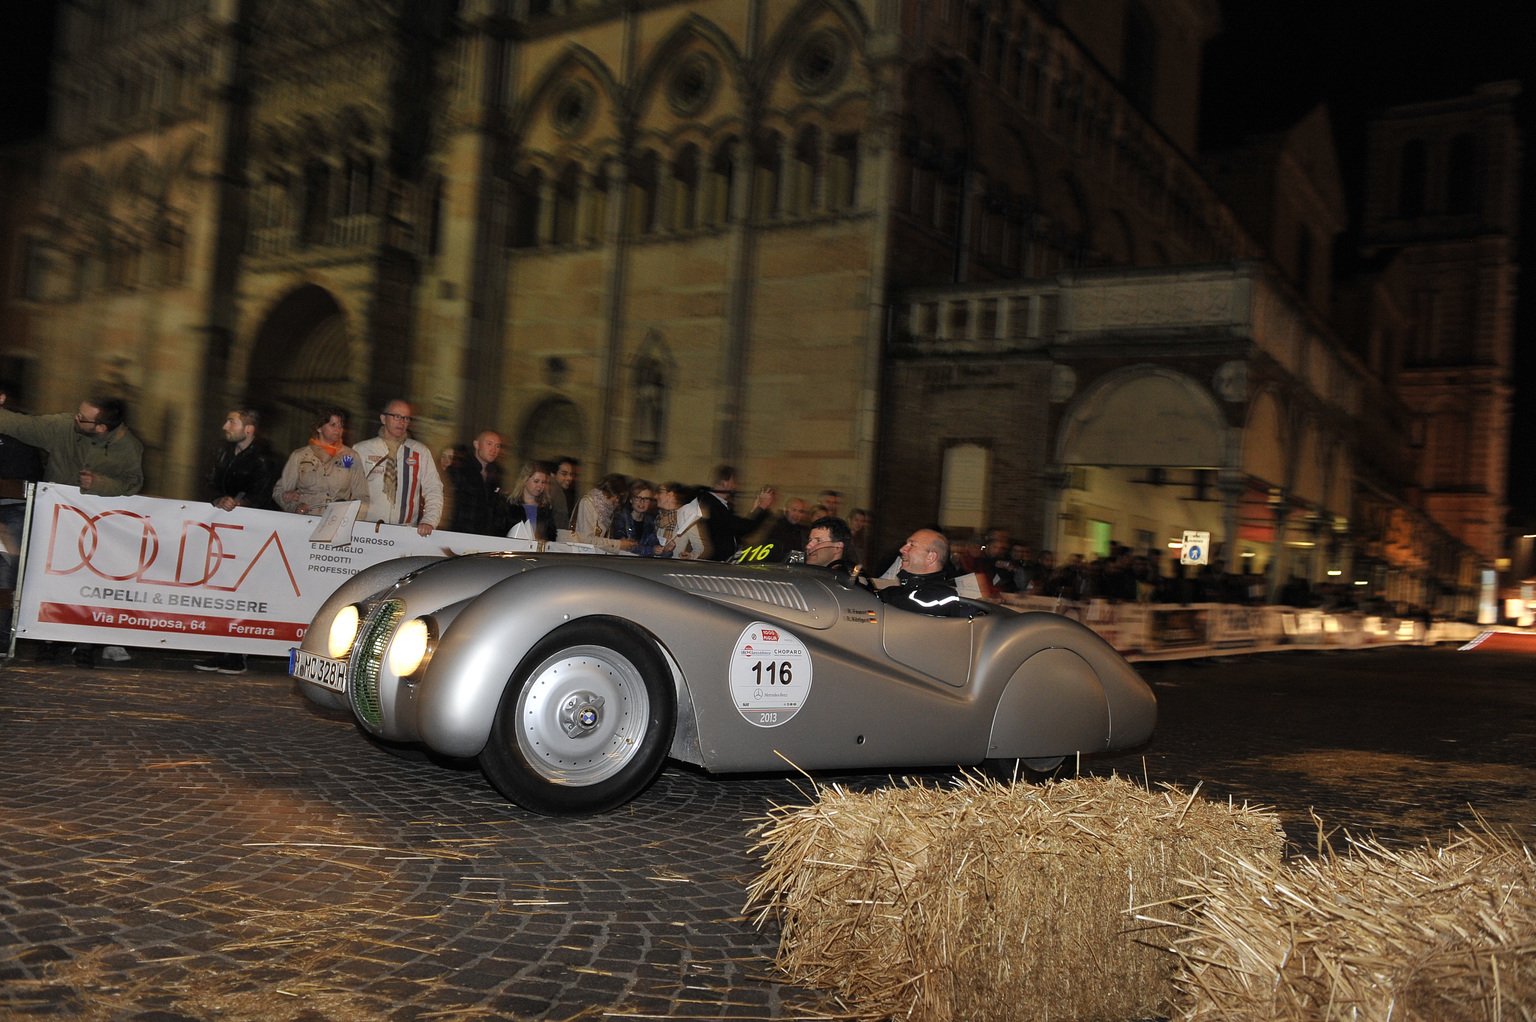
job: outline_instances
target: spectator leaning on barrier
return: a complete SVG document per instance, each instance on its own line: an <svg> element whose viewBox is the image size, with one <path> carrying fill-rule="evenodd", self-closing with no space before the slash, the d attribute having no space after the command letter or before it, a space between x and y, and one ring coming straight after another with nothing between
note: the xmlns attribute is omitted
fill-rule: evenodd
<svg viewBox="0 0 1536 1022"><path fill-rule="evenodd" d="M601 479L598 484L582 498L575 512L572 529L578 542L589 544L610 552L623 552L631 550L635 545L633 540L613 537L611 521L628 491L628 482L621 474L609 474Z"/></svg>
<svg viewBox="0 0 1536 1022"><path fill-rule="evenodd" d="M663 484L658 488L657 497L658 508L657 533L664 550L670 550L673 556L679 559L706 559L708 554L704 522L697 521L684 531L677 531L677 512L694 499L692 490L676 481Z"/></svg>
<svg viewBox="0 0 1536 1022"><path fill-rule="evenodd" d="M386 404L380 414L380 428L377 436L357 443L357 453L362 459L368 487L369 506L365 515L359 514L359 520L414 526L420 535L429 535L441 523L443 507L443 486L430 447L408 436L413 419L410 403L394 398Z"/></svg>
<svg viewBox="0 0 1536 1022"><path fill-rule="evenodd" d="M43 453L40 449L8 435L0 435L0 546L4 547L0 555L0 640L9 634L26 506L26 485L41 480L44 468ZM15 391L11 385L0 382L0 406L8 405Z"/></svg>
<svg viewBox="0 0 1536 1022"><path fill-rule="evenodd" d="M213 505L227 512L241 506L274 511L273 489L279 475L274 455L267 444L257 434L260 418L259 413L252 409L236 409L229 412L222 428L225 441L216 452L209 482Z"/></svg>
<svg viewBox="0 0 1536 1022"><path fill-rule="evenodd" d="M669 556L657 534L656 491L652 483L642 479L635 479L629 485L627 497L613 515L610 532L614 538L632 540L635 544L631 551L640 557Z"/></svg>
<svg viewBox="0 0 1536 1022"><path fill-rule="evenodd" d="M510 492L510 504L507 536L518 525L531 521L533 525L533 536L535 540L548 541L557 538L550 500L554 467L546 461L525 462Z"/></svg>
<svg viewBox="0 0 1536 1022"><path fill-rule="evenodd" d="M317 418L312 436L306 446L292 452L273 491L275 500L283 510L303 514L317 512L331 502L358 500L364 502L359 517L367 512L368 487L359 453L344 443L347 415L343 409L332 407L322 410Z"/></svg>
<svg viewBox="0 0 1536 1022"><path fill-rule="evenodd" d="M43 475L44 481L77 486L84 492L100 496L134 495L141 491L143 484L142 462L143 444L126 428L126 408L119 399L100 397L82 401L77 412L35 416L21 414L0 408L0 433L46 451L48 459Z"/></svg>
<svg viewBox="0 0 1536 1022"><path fill-rule="evenodd" d="M48 457L43 476L45 481L78 486L82 492L98 496L125 496L139 493L143 484L142 463L143 445L126 427L126 407L116 398L98 397L82 401L77 412L38 416L23 415L0 408L0 432L45 451ZM73 651L77 665L89 667L94 663L94 646L77 644ZM110 660L128 660L128 653L120 646L108 646L103 653ZM56 646L49 643L44 654L50 660L56 652Z"/></svg>
<svg viewBox="0 0 1536 1022"><path fill-rule="evenodd" d="M505 536L512 525L508 494L502 490L502 470L498 461L504 446L503 437L493 430L486 430L477 435L472 445L473 454L468 458L456 461L447 469L447 478L452 497L452 516L448 527L451 531L480 535Z"/></svg>

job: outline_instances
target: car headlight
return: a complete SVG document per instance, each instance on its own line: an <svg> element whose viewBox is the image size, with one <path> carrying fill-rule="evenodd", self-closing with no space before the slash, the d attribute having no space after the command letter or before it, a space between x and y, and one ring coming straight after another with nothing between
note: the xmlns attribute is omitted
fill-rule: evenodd
<svg viewBox="0 0 1536 1022"><path fill-rule="evenodd" d="M433 638L431 626L425 618L416 618L403 624L398 630L390 644L388 652L388 661L390 669L397 677L406 678L418 670L429 653Z"/></svg>
<svg viewBox="0 0 1536 1022"><path fill-rule="evenodd" d="M357 636L360 620L358 608L354 605L348 605L338 612L332 622L328 636L328 651L331 658L342 659L348 655Z"/></svg>

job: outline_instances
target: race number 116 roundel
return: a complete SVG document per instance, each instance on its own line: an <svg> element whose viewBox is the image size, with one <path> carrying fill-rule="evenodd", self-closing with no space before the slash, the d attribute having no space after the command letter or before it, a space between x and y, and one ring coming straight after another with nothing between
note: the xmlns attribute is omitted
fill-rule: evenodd
<svg viewBox="0 0 1536 1022"><path fill-rule="evenodd" d="M812 686L812 660L804 644L781 626L762 622L752 622L741 634L732 653L729 674L729 683L733 702L745 720L758 727L775 727L788 721L805 705Z"/></svg>

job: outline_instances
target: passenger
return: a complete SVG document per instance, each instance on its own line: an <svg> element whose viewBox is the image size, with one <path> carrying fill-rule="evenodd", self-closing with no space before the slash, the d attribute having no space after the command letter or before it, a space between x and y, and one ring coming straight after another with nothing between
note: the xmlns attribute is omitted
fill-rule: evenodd
<svg viewBox="0 0 1536 1022"><path fill-rule="evenodd" d="M813 521L805 549L806 564L855 573L861 568L855 557L848 556L854 552L850 526L840 518L828 516Z"/></svg>
<svg viewBox="0 0 1536 1022"><path fill-rule="evenodd" d="M361 521L368 508L368 485L361 459L355 450L344 443L347 413L339 407L324 408L316 421L312 437L306 446L292 452L273 491L274 498L283 510L303 514L318 512L327 504L340 501L360 500L362 504L359 516Z"/></svg>
<svg viewBox="0 0 1536 1022"><path fill-rule="evenodd" d="M628 488L626 478L619 474L609 474L601 479L598 484L581 499L573 520L573 531L578 542L589 544L610 552L625 552L636 546L633 540L616 538L612 535L612 519Z"/></svg>
<svg viewBox="0 0 1536 1022"><path fill-rule="evenodd" d="M658 502L657 531L658 539L662 544L659 551L670 551L671 555L679 559L707 559L708 550L702 521L694 523L691 527L681 532L677 531L677 511L694 500L693 492L680 482L668 482L658 488L657 496Z"/></svg>
<svg viewBox="0 0 1536 1022"><path fill-rule="evenodd" d="M543 460L524 463L510 492L512 501L509 511L509 531L524 522L533 522L533 539L547 541L556 538L556 529L550 496L555 467Z"/></svg>
<svg viewBox="0 0 1536 1022"><path fill-rule="evenodd" d="M912 534L900 551L902 566L897 575L898 584L879 590L879 599L890 606L932 616L972 617L978 612L961 599L946 574L949 557L949 543L942 534L932 529L921 529Z"/></svg>
<svg viewBox="0 0 1536 1022"><path fill-rule="evenodd" d="M658 552L663 546L656 531L656 490L648 480L636 479L630 483L627 497L623 505L615 512L610 529L613 538L633 540L632 552L640 556L668 556Z"/></svg>

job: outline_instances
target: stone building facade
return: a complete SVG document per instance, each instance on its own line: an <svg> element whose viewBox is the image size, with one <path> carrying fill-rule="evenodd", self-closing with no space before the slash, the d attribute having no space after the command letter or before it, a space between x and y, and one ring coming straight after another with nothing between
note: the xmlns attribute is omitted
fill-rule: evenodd
<svg viewBox="0 0 1536 1022"><path fill-rule="evenodd" d="M277 446L297 446L318 406L343 404L365 436L381 401L403 393L418 405L417 433L437 448L494 427L524 456L581 455L591 469L697 481L719 460L794 494L833 487L878 510L884 539L935 517L963 531L995 520L1062 549L1159 544L1173 523L1210 524L1230 550L1320 574L1358 549L1357 481L1378 465L1421 559L1444 537L1434 513L1471 521L1463 485L1425 502L1403 492L1423 458L1405 438L1446 404L1427 377L1416 405L1333 325L1330 255L1345 220L1325 112L1237 152L1196 155L1201 46L1220 28L1215 0L141 0L79 0L63 7L52 132L30 193L11 200L16 270L3 353L31 380L35 408L70 407L88 385L123 391L149 448L151 490L193 496L226 407L264 407ZM1405 338L1419 320L1406 270L1391 269L1353 291L1346 310ZM1359 438L1376 430L1392 450L1363 458Z"/></svg>

